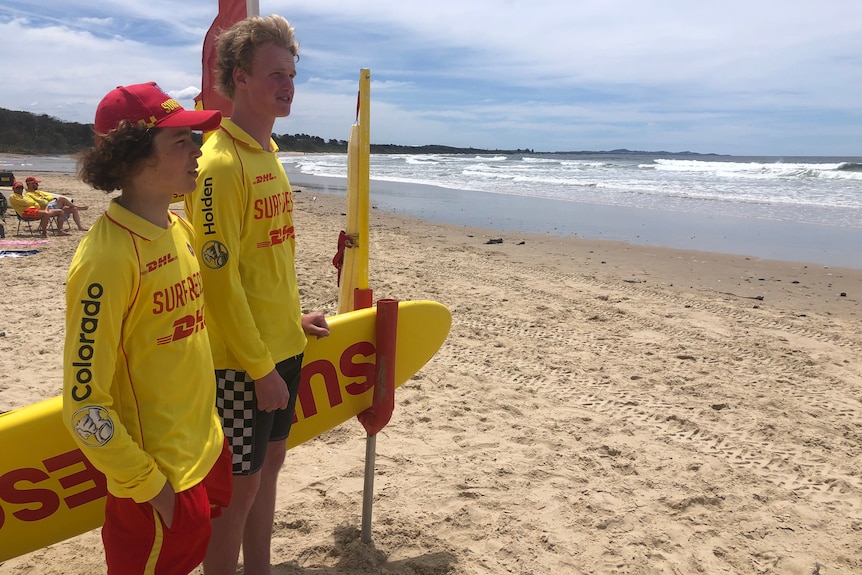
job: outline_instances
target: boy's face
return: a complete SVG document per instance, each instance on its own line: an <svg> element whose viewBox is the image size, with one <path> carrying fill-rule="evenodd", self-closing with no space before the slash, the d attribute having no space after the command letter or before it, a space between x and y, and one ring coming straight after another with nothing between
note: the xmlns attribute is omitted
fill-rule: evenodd
<svg viewBox="0 0 862 575"><path fill-rule="evenodd" d="M271 43L259 47L255 55L250 75L239 70L237 88L246 90L250 100L259 111L273 118L285 117L290 114L294 93L294 79L296 75L296 65L295 58L291 51Z"/></svg>
<svg viewBox="0 0 862 575"><path fill-rule="evenodd" d="M200 148L191 138L191 130L187 128L167 128L158 130L153 139L153 156L144 169L143 176L149 179L149 183L154 184L165 192L169 192L173 195L183 195L195 190L197 174L197 158L201 156Z"/></svg>

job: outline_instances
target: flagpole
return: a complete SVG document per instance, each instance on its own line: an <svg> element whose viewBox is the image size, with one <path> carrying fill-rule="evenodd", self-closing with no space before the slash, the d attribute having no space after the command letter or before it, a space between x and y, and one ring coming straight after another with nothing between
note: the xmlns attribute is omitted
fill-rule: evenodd
<svg viewBox="0 0 862 575"><path fill-rule="evenodd" d="M259 0L246 0L247 12L247 16L259 16L260 12L259 7Z"/></svg>
<svg viewBox="0 0 862 575"><path fill-rule="evenodd" d="M369 287L369 254L368 243L370 206L369 196L370 180L369 167L370 145L370 69L360 69L358 110L359 130L359 157L358 192L359 236L362 240L359 245L359 265L357 283L355 287L354 302L357 309L372 306L372 291ZM361 541L367 544L371 543L371 523L373 503L373 491L376 461L376 432L366 435L366 446L361 527L360 534ZM381 373L384 368L384 362L394 361L394 357L381 357L395 354L381 354L380 341L378 339L377 360L377 370L374 391L377 397L379 387L387 385ZM377 324L377 336L381 337L384 333L393 337L394 326L382 322L380 305L378 305ZM397 302L395 302L395 318L397 318ZM394 353L394 338L391 347ZM384 312L387 317L393 314ZM384 309L392 309L384 305Z"/></svg>
<svg viewBox="0 0 862 575"><path fill-rule="evenodd" d="M369 288L369 228L370 204L370 70L363 67L360 71L358 102L359 107L358 112L358 160L357 189L358 235L360 239L358 247L356 284L353 296L354 304L354 309L363 309L373 306L373 290Z"/></svg>

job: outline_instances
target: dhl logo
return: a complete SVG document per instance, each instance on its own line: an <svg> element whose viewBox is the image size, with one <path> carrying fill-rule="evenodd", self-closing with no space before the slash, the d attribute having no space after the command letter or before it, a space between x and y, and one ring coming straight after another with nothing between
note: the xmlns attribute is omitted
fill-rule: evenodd
<svg viewBox="0 0 862 575"><path fill-rule="evenodd" d="M155 260L151 261L146 264L146 273L149 273L176 260L177 259L173 254L169 253L159 257Z"/></svg>

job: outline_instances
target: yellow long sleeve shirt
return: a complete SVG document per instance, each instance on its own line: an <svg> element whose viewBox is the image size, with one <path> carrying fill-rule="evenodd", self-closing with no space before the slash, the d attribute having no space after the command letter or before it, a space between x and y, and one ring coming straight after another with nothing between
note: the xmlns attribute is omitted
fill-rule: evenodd
<svg viewBox="0 0 862 575"><path fill-rule="evenodd" d="M23 216L25 210L32 207L39 209L42 209L36 200L27 196L26 194L13 193L9 195L9 203L18 214L19 216Z"/></svg>
<svg viewBox="0 0 862 575"><path fill-rule="evenodd" d="M193 252L193 232L185 221L171 213L169 229L161 228L127 211L114 200L81 241L68 270L66 294L67 306L63 402L64 421L88 460L106 475L108 490L115 496L145 502L157 495L167 480L178 493L203 481L222 450L224 437L215 406L215 381L205 322L199 266Z"/></svg>
<svg viewBox="0 0 862 575"><path fill-rule="evenodd" d="M25 198L28 198L37 203L40 209L45 209L48 203L49 203L56 198L53 194L39 190L32 191L28 190L23 194Z"/></svg>
<svg viewBox="0 0 862 575"><path fill-rule="evenodd" d="M194 227L197 240L196 249L207 294L206 307L209 334L216 369L234 369L246 371L253 379L258 379L273 370L276 363L302 353L307 341L300 322L302 314L294 261L295 249L292 189L278 156L276 144L271 141L272 151L265 151L250 135L226 118L220 128L208 137L202 148L196 192L185 197L185 212Z"/></svg>

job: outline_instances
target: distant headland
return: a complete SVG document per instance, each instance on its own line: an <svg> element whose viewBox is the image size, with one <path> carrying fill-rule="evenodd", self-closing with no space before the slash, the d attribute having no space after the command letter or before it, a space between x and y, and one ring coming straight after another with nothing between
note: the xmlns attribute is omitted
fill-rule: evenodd
<svg viewBox="0 0 862 575"><path fill-rule="evenodd" d="M0 107L0 153L39 155L64 155L77 153L93 144L93 125L63 121L45 114L39 115L23 111L14 111ZM715 156L719 154L706 154L694 152L639 151L623 149L604 151L576 151L536 152L531 149L497 149L465 148L440 145L409 146L390 144L370 144L371 154L552 154L639 154L648 154L699 156ZM347 140L327 139L304 134L273 134L273 138L283 152L320 153L347 153Z"/></svg>

